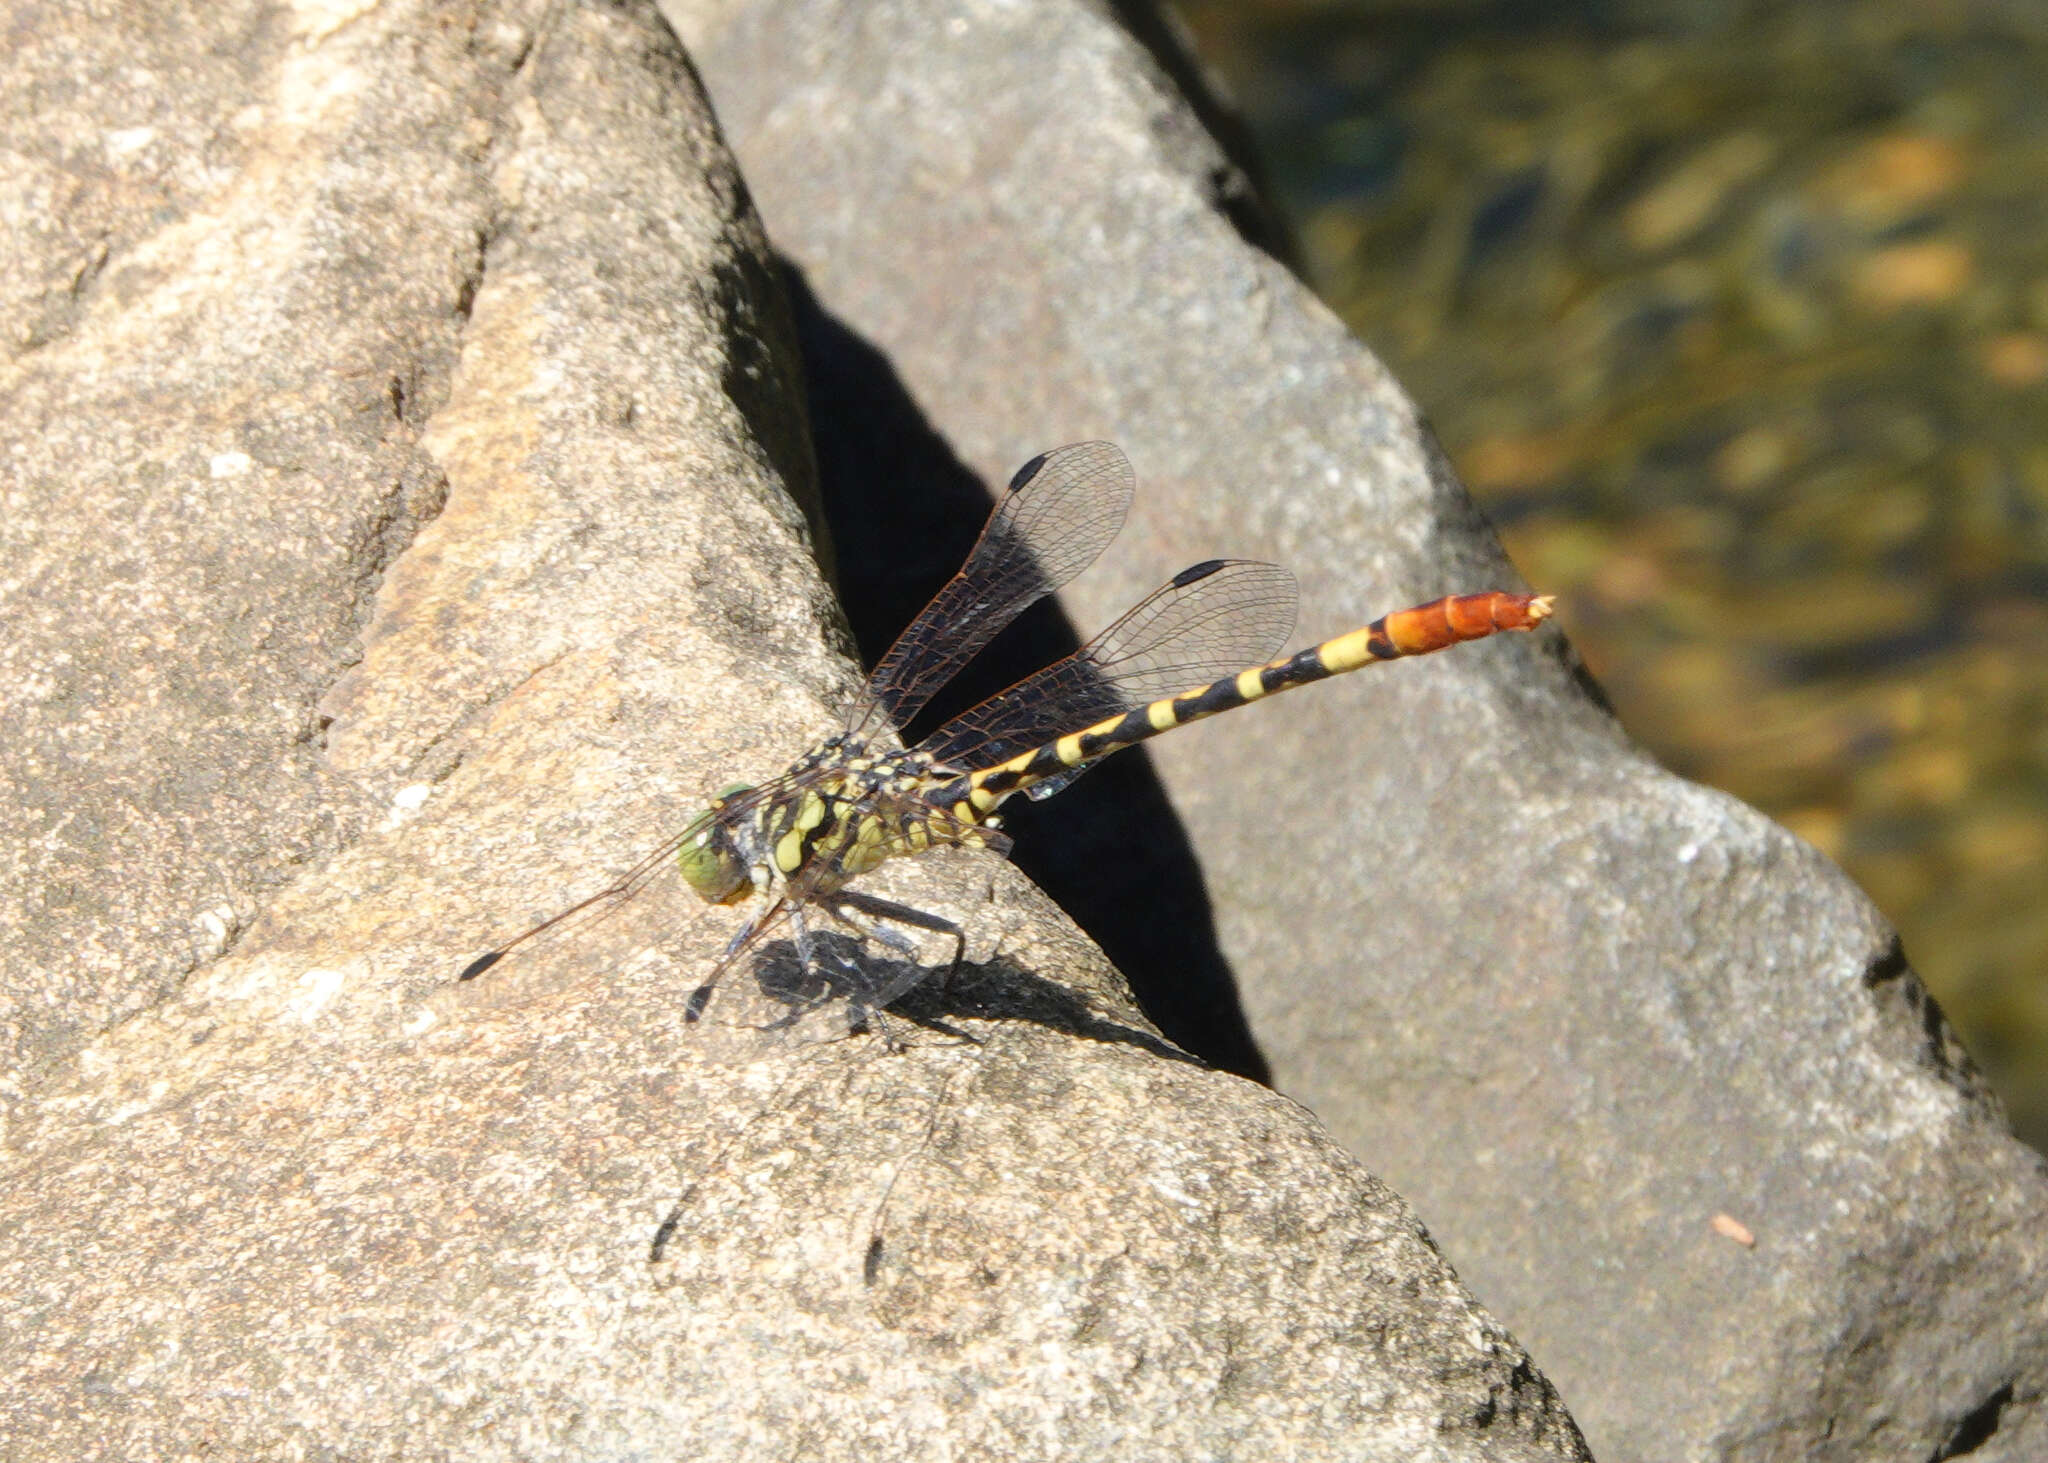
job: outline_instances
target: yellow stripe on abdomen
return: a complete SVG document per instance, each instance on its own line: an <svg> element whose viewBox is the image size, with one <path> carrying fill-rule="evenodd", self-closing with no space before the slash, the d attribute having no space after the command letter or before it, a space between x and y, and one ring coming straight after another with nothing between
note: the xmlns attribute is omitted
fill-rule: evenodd
<svg viewBox="0 0 2048 1463"><path fill-rule="evenodd" d="M985 816L1011 794L1171 729L1297 687L1377 663L1430 652L1506 630L1531 630L1553 612L1550 598L1488 591L1449 597L1389 614L1378 621L1300 652L1105 720L970 775L962 810Z"/></svg>
<svg viewBox="0 0 2048 1463"><path fill-rule="evenodd" d="M1330 675L1341 674L1384 658L1374 653L1373 645L1379 626L1375 624L1338 636L1315 647L1315 657Z"/></svg>

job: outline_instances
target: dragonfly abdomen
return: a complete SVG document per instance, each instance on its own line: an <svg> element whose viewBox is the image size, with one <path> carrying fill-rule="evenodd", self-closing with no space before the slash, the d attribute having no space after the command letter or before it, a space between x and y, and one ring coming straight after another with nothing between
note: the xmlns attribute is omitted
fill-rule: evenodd
<svg viewBox="0 0 2048 1463"><path fill-rule="evenodd" d="M1349 671L1375 662L1425 654L1502 632L1531 630L1551 615L1554 597L1487 591L1449 597L1389 614L1365 627L1306 650L1292 660L1314 657L1325 667L1320 675L1303 675L1303 682Z"/></svg>
<svg viewBox="0 0 2048 1463"><path fill-rule="evenodd" d="M1380 662L1425 654L1504 631L1531 630L1549 616L1553 603L1550 597L1490 591L1449 597L1389 614L1369 625L1262 666L1253 667L1182 694L1157 700L1051 741L996 766L969 774L953 810L962 817L983 817L1013 793L1174 728L1245 705L1254 700Z"/></svg>

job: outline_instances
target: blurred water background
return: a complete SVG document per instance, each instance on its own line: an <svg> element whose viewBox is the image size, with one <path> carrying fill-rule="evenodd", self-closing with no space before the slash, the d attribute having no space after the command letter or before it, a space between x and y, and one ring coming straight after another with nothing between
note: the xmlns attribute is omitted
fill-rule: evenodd
<svg viewBox="0 0 2048 1463"><path fill-rule="evenodd" d="M2048 7L2033 0L1433 0L1179 0L1179 12L1244 117L1310 280L1413 392L1532 584L1562 595L1565 626L1632 732L1674 770L1748 799L1834 857L1879 903L2029 1141L2048 1152Z"/></svg>

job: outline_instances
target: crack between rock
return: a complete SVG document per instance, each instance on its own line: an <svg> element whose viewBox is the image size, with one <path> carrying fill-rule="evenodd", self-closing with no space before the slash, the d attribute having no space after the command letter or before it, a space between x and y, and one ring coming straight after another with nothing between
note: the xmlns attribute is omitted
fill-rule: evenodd
<svg viewBox="0 0 2048 1463"><path fill-rule="evenodd" d="M1928 1463L1940 1463L1975 1452L1991 1439L1999 1430L2004 1412L2013 1400L2014 1386L2011 1381L2005 1381L1957 1422L1946 1440L1929 1455Z"/></svg>
<svg viewBox="0 0 2048 1463"><path fill-rule="evenodd" d="M1983 1076L1949 1024L1939 1004L1912 969L1899 936L1895 932L1864 970L1863 981L1885 1016L1898 1025L1899 1035L1912 1043L1909 1061L1952 1088L1974 1109L2003 1113L2000 1105Z"/></svg>

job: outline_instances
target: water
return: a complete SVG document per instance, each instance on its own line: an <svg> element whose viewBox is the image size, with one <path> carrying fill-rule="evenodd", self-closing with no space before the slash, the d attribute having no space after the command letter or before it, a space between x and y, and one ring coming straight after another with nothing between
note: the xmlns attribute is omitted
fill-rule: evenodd
<svg viewBox="0 0 2048 1463"><path fill-rule="evenodd" d="M1676 770L1753 801L1837 859L1900 927L1909 953L2033 1144L2048 1149L2048 92L2048 9L1987 3L1832 3L1382 4L1186 0L1181 10L1246 113L1313 282L1416 395L1529 579L1563 598L1561 619L1635 735Z"/></svg>

